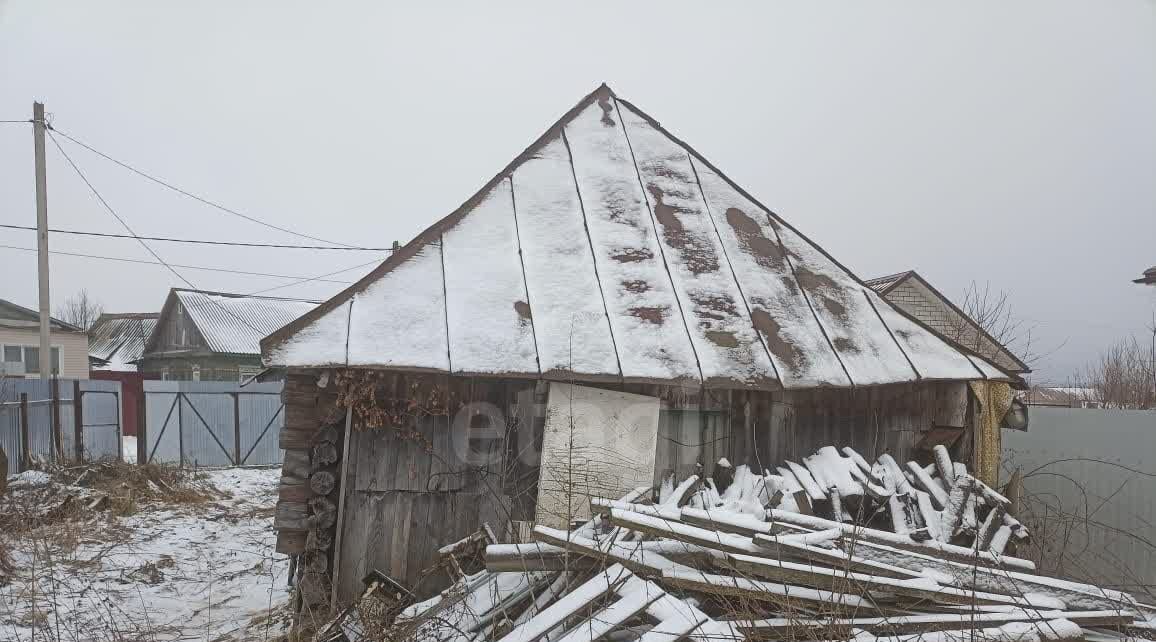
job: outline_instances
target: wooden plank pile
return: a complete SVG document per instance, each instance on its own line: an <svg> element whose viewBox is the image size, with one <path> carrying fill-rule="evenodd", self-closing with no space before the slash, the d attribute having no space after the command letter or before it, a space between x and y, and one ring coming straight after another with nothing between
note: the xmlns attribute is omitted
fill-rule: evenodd
<svg viewBox="0 0 1156 642"><path fill-rule="evenodd" d="M1120 592L1036 574L1033 562L1010 555L1013 543L1029 534L1008 512L1009 502L937 448L934 465L901 467L885 454L872 465L850 449L823 448L815 455L758 476L744 465L732 470L723 460L712 479L665 483L657 493L643 487L618 500L591 499L593 519L568 531L536 525L530 542L489 545L485 551L486 570L463 577L440 595L404 609L387 633L388 639L469 642L584 642L596 640L637 640L649 642L792 639L907 642L916 640L1013 642L1086 639L1090 635L1155 637L1156 609Z"/></svg>

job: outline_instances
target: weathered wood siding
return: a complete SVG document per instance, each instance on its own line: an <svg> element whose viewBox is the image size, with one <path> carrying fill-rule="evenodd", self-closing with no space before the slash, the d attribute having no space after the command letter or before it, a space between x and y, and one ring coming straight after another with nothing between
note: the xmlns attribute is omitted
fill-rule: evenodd
<svg viewBox="0 0 1156 642"><path fill-rule="evenodd" d="M917 459L915 449L923 433L938 425L965 428L966 396L958 397L959 383L921 383L850 389L823 389L783 392L739 391L708 391L702 395L674 397L668 394L661 419L656 465L656 481L672 471L682 478L692 473L699 462L708 476L721 456L732 464L772 470L786 459L797 461L826 445L850 446L869 459L888 452L899 461ZM970 451L963 439L958 454L966 461Z"/></svg>
<svg viewBox="0 0 1156 642"><path fill-rule="evenodd" d="M171 310L161 318L149 343L151 352L160 353L181 350L187 350L208 349L204 339L179 300L174 300Z"/></svg>
<svg viewBox="0 0 1156 642"><path fill-rule="evenodd" d="M432 415L417 413L403 425L368 427L355 416L350 438L348 466L341 482L346 504L334 561L339 605L347 603L362 592L361 579L374 569L384 572L426 597L446 586L449 574L442 570L429 571L439 562L437 548L465 537L486 523L502 537L512 522L532 519L540 461L541 432L548 386L545 382L388 373L381 376L378 399L403 398L420 388L444 390L447 408ZM670 472L686 477L701 464L708 475L720 457L771 471L786 459L800 460L825 445L852 446L869 459L887 451L901 461L915 458L915 447L924 432L939 424L967 425L967 397L959 395L961 384L925 383L853 389L825 389L800 392L726 391L636 384L601 386L606 388L659 397L663 400L656 457L656 481Z"/></svg>
<svg viewBox="0 0 1156 642"><path fill-rule="evenodd" d="M418 418L403 426L365 427L355 416L351 435L349 467L344 481L345 505L337 572L338 602L343 604L362 593L361 579L372 569L383 571L424 597L435 593L449 584L446 571L428 573L439 561L437 549L477 531L485 522L497 533L505 533L515 499L524 504L531 491L515 483L522 468L515 451L519 434L532 432L531 416L526 412L527 401L533 401L534 381L506 381L394 374L386 377L380 388L405 393L416 382L433 382L448 391L447 413ZM531 470L536 482L536 467Z"/></svg>

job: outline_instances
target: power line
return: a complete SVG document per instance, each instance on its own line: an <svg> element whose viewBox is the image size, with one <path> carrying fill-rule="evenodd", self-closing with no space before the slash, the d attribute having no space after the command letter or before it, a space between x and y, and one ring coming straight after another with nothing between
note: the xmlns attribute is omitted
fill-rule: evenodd
<svg viewBox="0 0 1156 642"><path fill-rule="evenodd" d="M256 272L204 266L175 264L170 264L172 267L232 274L273 278L296 279L302 279L298 282L312 281L342 284L350 284L350 281L325 279L325 277L352 270L364 265L355 266L317 277L305 277L298 275L290 275ZM56 250L50 250L50 254L138 264L155 265L165 265L161 262L130 258L96 255ZM37 248L29 248L7 245L0 245L0 249L6 249L30 252L37 252ZM297 282L286 284L278 287L289 287Z"/></svg>
<svg viewBox="0 0 1156 642"><path fill-rule="evenodd" d="M383 259L376 259L376 260L357 265L352 267L304 279L294 282L268 288L248 293L247 295L256 295L284 288L291 287L313 281L326 281L325 277L327 277L380 262Z"/></svg>
<svg viewBox="0 0 1156 642"><path fill-rule="evenodd" d="M60 229L48 229L48 232L65 234L112 238L123 238L167 242L229 246L292 249L351 251L368 251L385 252L392 251L392 248L376 248L294 245L255 243L189 239L165 237L138 236L119 234ZM0 224L0 228L36 231L37 227L6 224Z"/></svg>
<svg viewBox="0 0 1156 642"><path fill-rule="evenodd" d="M270 223L242 213L190 192L145 172L129 164L112 157L92 147L49 124L48 130L59 134L68 140L103 158L158 184L192 199L219 210L278 231L326 244L356 249L368 249L304 234Z"/></svg>
<svg viewBox="0 0 1156 642"><path fill-rule="evenodd" d="M196 286L173 267L162 259L145 241L140 239L127 223L107 202L96 189L59 143L52 131L49 129L49 137L60 152L90 190L108 211L156 260L166 267L169 271L193 290L197 290ZM255 327L210 297L211 301L224 312L237 320L257 333L263 332Z"/></svg>
<svg viewBox="0 0 1156 642"><path fill-rule="evenodd" d="M0 120L0 123L29 123L34 122L28 119L23 119L19 120Z"/></svg>

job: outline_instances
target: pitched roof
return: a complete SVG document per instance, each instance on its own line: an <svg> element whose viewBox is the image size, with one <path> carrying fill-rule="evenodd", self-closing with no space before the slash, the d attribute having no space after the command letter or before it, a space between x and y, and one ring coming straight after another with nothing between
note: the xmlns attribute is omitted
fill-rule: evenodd
<svg viewBox="0 0 1156 642"><path fill-rule="evenodd" d="M969 325L975 333L998 349L998 355L993 355L986 348L981 352L988 357L1002 359L1002 366L1017 374L1030 373L1031 369L1023 360L1002 343L997 340L976 321L914 270L909 270L904 272L872 279L865 281L867 285L884 297L905 282L910 280L918 283L926 293L938 300L940 304L956 314L961 321ZM945 340L952 341L934 328L928 328Z"/></svg>
<svg viewBox="0 0 1156 642"><path fill-rule="evenodd" d="M0 299L0 327L12 329L39 329L39 311L24 307L7 300ZM50 316L50 328L55 331L72 332L85 332L81 328Z"/></svg>
<svg viewBox="0 0 1156 642"><path fill-rule="evenodd" d="M159 317L158 313L107 313L101 315L89 330L89 357L101 361L105 367L116 370L135 369L134 362L140 359L143 353L145 343L151 335Z"/></svg>
<svg viewBox="0 0 1156 642"><path fill-rule="evenodd" d="M592 381L693 382L716 387L762 388L866 385L929 379L1003 378L1005 373L959 351L886 302L828 255L646 115L603 85L584 99L458 209L422 233L353 286L261 341L267 364L300 367L335 365Z"/></svg>
<svg viewBox="0 0 1156 642"><path fill-rule="evenodd" d="M863 283L881 295L884 295L892 290L908 277L914 274L914 271L907 271L866 280Z"/></svg>
<svg viewBox="0 0 1156 642"><path fill-rule="evenodd" d="M269 333L312 310L319 302L296 299L256 296L185 289L172 289L161 313L162 319L169 314L174 301L179 301L212 352L234 354L260 354L259 340ZM155 341L151 338L146 345L146 352L152 352Z"/></svg>

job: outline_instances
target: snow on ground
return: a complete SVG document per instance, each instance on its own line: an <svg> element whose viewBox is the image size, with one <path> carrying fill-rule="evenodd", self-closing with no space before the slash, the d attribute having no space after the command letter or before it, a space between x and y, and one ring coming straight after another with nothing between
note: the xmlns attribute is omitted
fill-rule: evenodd
<svg viewBox="0 0 1156 642"><path fill-rule="evenodd" d="M275 553L272 523L279 469L226 469L202 472L211 484L231 497L199 503L148 503L126 518L106 514L74 524L75 533L42 538L31 536L8 541L14 570L8 583L0 587L0 640L268 640L283 634L287 621L287 559ZM62 522L57 528L66 528L72 522ZM44 483L41 478L21 481Z"/></svg>

